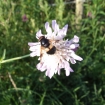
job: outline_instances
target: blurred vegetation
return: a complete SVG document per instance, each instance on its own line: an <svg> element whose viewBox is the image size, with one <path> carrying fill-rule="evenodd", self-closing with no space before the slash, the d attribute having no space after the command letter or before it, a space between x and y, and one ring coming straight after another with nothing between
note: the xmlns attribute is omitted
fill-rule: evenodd
<svg viewBox="0 0 105 105"><path fill-rule="evenodd" d="M65 76L64 69L60 76L56 75L51 79L44 76L44 72L41 72L36 69L36 65L38 62L37 57L32 58L30 57L12 62L6 63L0 65L0 105L105 105L105 0L93 0L89 2L84 3L84 9L83 18L81 22L79 31L76 29L75 18L75 4L67 4L65 5L63 0L16 0L0 0L0 58L2 61L2 58L9 59L15 57L22 56L30 53L28 43L29 42L37 41L35 37L36 32L40 29L42 29L43 33L45 32L44 28L44 24L46 21L50 22L55 19L56 19L60 26L61 27L68 23L69 29L66 38L72 38L75 34L80 37L80 47L77 53L79 55L84 59L82 62L79 62L75 65L71 65L75 72L68 77ZM2 57L4 49L6 49L6 55ZM54 3L55 5L50 5Z"/></svg>

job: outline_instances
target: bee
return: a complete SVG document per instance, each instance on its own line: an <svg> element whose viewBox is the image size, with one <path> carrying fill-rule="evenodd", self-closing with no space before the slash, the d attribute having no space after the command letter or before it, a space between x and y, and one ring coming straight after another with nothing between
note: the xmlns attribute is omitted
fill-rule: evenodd
<svg viewBox="0 0 105 105"><path fill-rule="evenodd" d="M41 45L41 50L45 50L47 54L53 55L53 53L54 55L56 51L56 47L52 45L52 44L51 40L48 39L43 36L41 36L40 38L39 36L39 40Z"/></svg>

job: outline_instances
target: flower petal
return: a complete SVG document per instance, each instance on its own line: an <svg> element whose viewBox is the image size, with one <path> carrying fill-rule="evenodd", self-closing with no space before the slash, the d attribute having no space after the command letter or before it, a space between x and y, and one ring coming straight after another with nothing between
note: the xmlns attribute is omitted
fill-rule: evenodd
<svg viewBox="0 0 105 105"><path fill-rule="evenodd" d="M62 28L64 36L65 35L66 35L68 28L68 24L66 25Z"/></svg>
<svg viewBox="0 0 105 105"><path fill-rule="evenodd" d="M36 52L32 52L31 54L30 52L30 56L33 57L37 55Z"/></svg>
<svg viewBox="0 0 105 105"><path fill-rule="evenodd" d="M48 22L45 23L45 28L48 35L51 35L52 34L52 30L51 27L50 27Z"/></svg>
<svg viewBox="0 0 105 105"><path fill-rule="evenodd" d="M70 67L68 62L66 61L65 60L65 64L66 76L69 76L71 71L72 73L73 71L71 67Z"/></svg>
<svg viewBox="0 0 105 105"><path fill-rule="evenodd" d="M36 38L38 39L42 36L43 36L41 32L41 30L39 30L36 34Z"/></svg>
<svg viewBox="0 0 105 105"><path fill-rule="evenodd" d="M84 60L79 56L74 53L71 53L71 57L72 57L77 60L80 61Z"/></svg>
<svg viewBox="0 0 105 105"><path fill-rule="evenodd" d="M77 63L76 62L74 58L70 58L70 62L73 64Z"/></svg>
<svg viewBox="0 0 105 105"><path fill-rule="evenodd" d="M79 41L79 37L75 35L73 39L73 42L78 43Z"/></svg>
<svg viewBox="0 0 105 105"><path fill-rule="evenodd" d="M52 20L52 30L53 28L55 35L59 30L59 26L56 22L56 20Z"/></svg>
<svg viewBox="0 0 105 105"><path fill-rule="evenodd" d="M31 46L29 50L32 51L40 51L40 45L36 46Z"/></svg>
<svg viewBox="0 0 105 105"><path fill-rule="evenodd" d="M40 44L40 42L32 43L34 42L29 42L28 45L31 46L35 46Z"/></svg>

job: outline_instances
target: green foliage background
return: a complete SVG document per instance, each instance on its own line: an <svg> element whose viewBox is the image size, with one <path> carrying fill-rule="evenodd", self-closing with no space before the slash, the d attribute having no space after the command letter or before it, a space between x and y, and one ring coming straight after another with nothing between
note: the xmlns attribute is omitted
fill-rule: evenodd
<svg viewBox="0 0 105 105"><path fill-rule="evenodd" d="M0 0L0 55L2 60L3 50L6 49L6 55L5 59L9 59L15 57L22 56L30 53L28 45L28 42L33 42L37 41L35 37L36 32L40 29L42 29L42 32L45 33L44 24L47 21L51 23L52 20L56 19L60 26L61 27L68 23L69 27L66 39L67 38L72 38L75 34L80 37L80 47L77 53L79 55L84 59L82 62L79 62L75 65L71 65L71 66L75 72L68 77L65 76L64 69L60 76L56 75L51 79L44 76L44 72L41 72L36 69L36 65L38 62L37 57L32 58L30 57L12 62L6 63L0 65L0 105L105 105L105 0L93 0L84 4L84 9L83 18L81 22L80 29L76 29L75 18L75 4L67 4L65 5L63 0L17 0ZM21 20L25 14L28 19L26 22ZM17 88L15 88L9 77L10 75L15 84ZM57 4L54 6L50 4Z"/></svg>

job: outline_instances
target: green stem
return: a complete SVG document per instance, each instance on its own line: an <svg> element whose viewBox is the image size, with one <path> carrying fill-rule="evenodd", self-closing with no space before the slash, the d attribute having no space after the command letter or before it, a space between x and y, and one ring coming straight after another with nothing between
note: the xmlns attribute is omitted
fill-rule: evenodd
<svg viewBox="0 0 105 105"><path fill-rule="evenodd" d="M16 60L22 59L30 56L29 54L22 56L9 59L1 61L0 63L5 63L10 62Z"/></svg>

